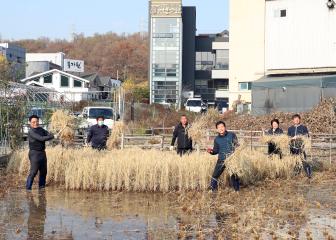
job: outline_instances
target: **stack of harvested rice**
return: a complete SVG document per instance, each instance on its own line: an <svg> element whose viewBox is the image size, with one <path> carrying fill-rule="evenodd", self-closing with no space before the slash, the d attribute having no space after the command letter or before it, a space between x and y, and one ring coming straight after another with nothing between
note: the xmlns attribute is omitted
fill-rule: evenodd
<svg viewBox="0 0 336 240"><path fill-rule="evenodd" d="M196 144L202 144L206 140L207 130L213 128L216 122L220 120L220 116L219 112L215 109L211 107L205 114L201 115L195 119L192 123L190 128L188 130L188 134Z"/></svg>
<svg viewBox="0 0 336 240"><path fill-rule="evenodd" d="M117 149L120 147L121 141L121 137L125 129L125 126L123 122L115 122L114 126L113 126L111 134L107 141L107 146L108 150Z"/></svg>
<svg viewBox="0 0 336 240"><path fill-rule="evenodd" d="M265 144L272 141L279 148L282 154L282 158L278 155L267 155L264 151L253 149L247 143L242 143L231 156L226 159L225 163L228 175L238 175L242 183L247 184L252 184L265 179L288 178L294 175L297 168L302 168L302 156L290 154L289 148L291 140L287 135L266 135L261 138L261 142ZM303 145L306 152L311 150L311 139L304 137L298 138L303 141Z"/></svg>
<svg viewBox="0 0 336 240"><path fill-rule="evenodd" d="M132 191L137 192L142 191L159 192L182 191L198 190L200 191L207 190L210 180L215 160L211 155L204 153L195 153L181 157L176 157L176 153L172 152L163 152L159 150L144 150L136 148L130 149L106 151L102 151L98 152L90 148L81 149L77 148L63 148L57 146L47 148L48 164L48 171L47 180L48 184L52 184L63 185L66 189L77 190L120 191ZM7 169L8 171L18 173L22 178L26 177L29 171L28 149L22 149L13 154Z"/></svg>
<svg viewBox="0 0 336 240"><path fill-rule="evenodd" d="M75 132L74 134L74 129L76 124L75 119L75 117L70 115L67 111L63 110L58 110L53 113L51 117L50 130L53 132L60 133L60 139L62 143L70 143L74 140Z"/></svg>

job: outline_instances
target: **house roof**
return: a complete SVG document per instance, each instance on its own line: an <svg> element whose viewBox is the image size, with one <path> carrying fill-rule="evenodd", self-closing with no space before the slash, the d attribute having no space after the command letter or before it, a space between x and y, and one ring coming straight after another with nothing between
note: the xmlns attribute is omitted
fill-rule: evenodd
<svg viewBox="0 0 336 240"><path fill-rule="evenodd" d="M87 82L87 83L90 81L81 77L76 76L72 74L65 72L62 71L57 69L51 69L53 70L46 71L38 74L32 75L28 77L21 80L21 82L26 82L35 78L40 77L44 75L57 72L63 75L74 78L75 79L83 82Z"/></svg>
<svg viewBox="0 0 336 240"><path fill-rule="evenodd" d="M111 77L107 76L102 76L104 77L100 77L100 86L111 86L111 79L112 81Z"/></svg>
<svg viewBox="0 0 336 240"><path fill-rule="evenodd" d="M252 82L252 89L263 88L274 88L294 86L319 86L323 88L326 87L335 86L336 84L336 75L331 74L325 74L319 75L321 74L317 75L312 75L280 76L266 76L256 81Z"/></svg>

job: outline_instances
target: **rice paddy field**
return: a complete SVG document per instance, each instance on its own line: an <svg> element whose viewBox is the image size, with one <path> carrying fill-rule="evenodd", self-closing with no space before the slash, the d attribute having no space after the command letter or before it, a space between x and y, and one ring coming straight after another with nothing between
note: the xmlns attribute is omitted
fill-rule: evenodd
<svg viewBox="0 0 336 240"><path fill-rule="evenodd" d="M217 157L198 150L181 158L174 152L153 149L147 150L135 147L120 150L120 137L126 126L119 124L108 140L108 150L99 152L87 147L75 148L70 147L73 136L72 125L74 120L66 117L65 112L56 112L53 117L53 130L60 132L61 144L47 146L48 164L47 189L39 191L35 187L31 193L24 190L25 179L29 170L28 149L22 149L13 153L6 168L0 168L0 239L159 239L317 239L336 239L336 159L326 150L313 149L311 139L301 138L301 142L308 156L306 160L313 168L313 176L309 180L302 169L303 158L290 155L288 149L291 139L285 136L262 136L258 143L253 146L241 140L235 152L226 159L226 169L219 180L219 192L210 192L208 187ZM210 144L204 139L208 126L217 116L213 111L196 120L189 133L198 145ZM242 184L241 192L233 192L228 180L231 174L238 175ZM282 153L282 158L277 155L268 156L266 147L269 142L274 142Z"/></svg>
<svg viewBox="0 0 336 240"><path fill-rule="evenodd" d="M278 168L279 174L270 174L263 168L262 172L256 168L248 168L249 172L254 169L252 173L264 173L257 177L247 177L242 189L239 193L234 192L228 185L225 174L220 180L220 190L215 193L209 192L207 188L217 158L203 153L194 153L183 158L177 157L175 153L156 150L131 149L96 152L90 149L68 149L57 146L48 148L48 188L41 192L35 189L30 193L26 193L23 188L28 169L27 151L23 150L14 154L1 179L3 189L0 195L0 239L336 239L336 168L327 164L316 170L312 179L308 179L304 174L288 174L287 163ZM267 161L278 161L272 158ZM275 168L274 162L270 166ZM261 163L256 161L256 166Z"/></svg>

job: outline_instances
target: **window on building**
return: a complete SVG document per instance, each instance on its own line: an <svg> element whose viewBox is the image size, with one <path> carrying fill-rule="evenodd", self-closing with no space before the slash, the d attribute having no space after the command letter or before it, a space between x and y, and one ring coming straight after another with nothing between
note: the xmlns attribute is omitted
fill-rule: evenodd
<svg viewBox="0 0 336 240"><path fill-rule="evenodd" d="M44 81L43 79L44 84L52 84L52 75L46 75L48 76L44 76Z"/></svg>
<svg viewBox="0 0 336 240"><path fill-rule="evenodd" d="M196 52L196 70L199 71L211 71L213 68L215 59L215 55L211 52Z"/></svg>
<svg viewBox="0 0 336 240"><path fill-rule="evenodd" d="M281 11L280 9L280 17L286 17L287 13L286 9L282 9Z"/></svg>
<svg viewBox="0 0 336 240"><path fill-rule="evenodd" d="M229 50L227 49L225 50L217 50L216 53L216 61L215 68L221 70L228 70L229 68Z"/></svg>
<svg viewBox="0 0 336 240"><path fill-rule="evenodd" d="M74 80L74 87L80 87L78 88L82 87L82 82L78 80Z"/></svg>
<svg viewBox="0 0 336 240"><path fill-rule="evenodd" d="M62 75L61 78L61 87L69 87L69 77L65 76Z"/></svg>
<svg viewBox="0 0 336 240"><path fill-rule="evenodd" d="M240 82L239 85L239 89L240 91L251 90L252 83L250 82Z"/></svg>

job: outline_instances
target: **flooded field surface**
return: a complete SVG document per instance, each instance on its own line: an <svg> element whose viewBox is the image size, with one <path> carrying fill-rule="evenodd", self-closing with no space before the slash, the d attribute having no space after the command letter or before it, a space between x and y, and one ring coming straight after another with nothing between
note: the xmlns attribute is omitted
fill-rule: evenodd
<svg viewBox="0 0 336 240"><path fill-rule="evenodd" d="M0 239L170 239L336 239L336 181L310 182L302 180L296 181L269 182L261 186L245 188L238 194L228 190L224 190L217 193L200 193L196 192L160 194L144 193L109 193L65 191L61 188L51 187L42 192L35 190L30 193L18 189L8 191L0 201Z"/></svg>

